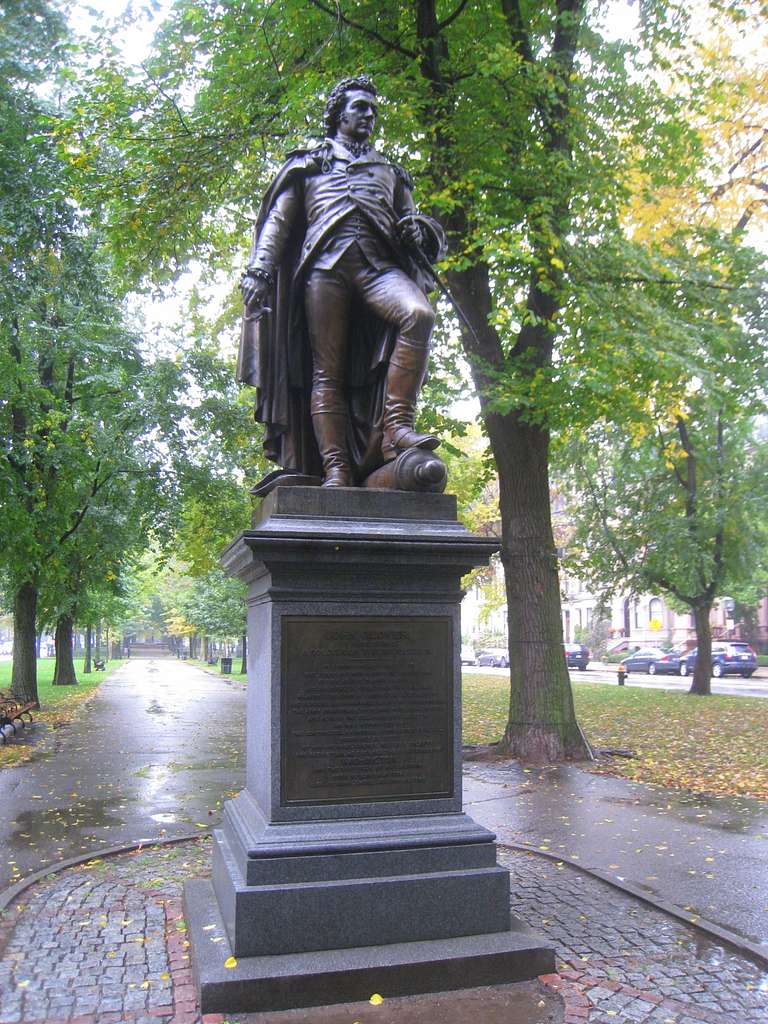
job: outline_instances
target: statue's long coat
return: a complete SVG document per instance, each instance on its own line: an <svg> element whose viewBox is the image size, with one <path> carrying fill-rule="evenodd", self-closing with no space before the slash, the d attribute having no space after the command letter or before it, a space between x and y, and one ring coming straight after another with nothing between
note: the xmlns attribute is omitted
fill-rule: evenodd
<svg viewBox="0 0 768 1024"><path fill-rule="evenodd" d="M322 476L322 466L312 427L310 411L312 361L305 320L303 267L307 262L304 246L307 226L304 216L293 218L280 263L275 269L271 308L255 320L243 320L237 371L237 379L256 388L255 418L265 426L264 453L286 471ZM356 475L360 480L380 464L381 419L387 362L394 339L393 330L362 306L353 311L346 381L349 412L348 443ZM324 164L333 154L334 145L328 140L314 149L294 151L274 179L262 202L255 226L254 252L264 223L278 198L288 187L300 187L307 176L324 172ZM426 292L434 285L424 268L403 252L390 224L373 209L364 211L412 279ZM428 256L433 259L443 254L444 238L441 228L430 218L418 216L427 237ZM407 174L372 149L366 160L388 166L402 178L404 200L400 216L414 211Z"/></svg>

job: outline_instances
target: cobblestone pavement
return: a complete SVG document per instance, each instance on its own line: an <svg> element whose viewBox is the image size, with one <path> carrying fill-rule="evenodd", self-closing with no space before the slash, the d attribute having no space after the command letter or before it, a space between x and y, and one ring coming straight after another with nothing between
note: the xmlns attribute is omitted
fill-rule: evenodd
<svg viewBox="0 0 768 1024"><path fill-rule="evenodd" d="M639 901L569 867L535 855L501 850L500 859L512 872L511 905L514 913L556 943L558 974L542 979L566 999L566 1024L761 1024L768 1019L768 974L749 961L705 939L701 935Z"/></svg>
<svg viewBox="0 0 768 1024"><path fill-rule="evenodd" d="M687 912L688 908L703 918L768 948L768 873L766 866L768 831L768 802L741 797L714 797L593 774L571 764L529 769L512 760L493 758L464 764L464 809L474 820L496 834L500 842L521 843L562 856L634 886Z"/></svg>
<svg viewBox="0 0 768 1024"><path fill-rule="evenodd" d="M226 1018L218 1014L198 1016L181 905L183 880L208 873L210 842L202 840L93 862L66 871L31 888L0 924L0 1024L221 1024ZM501 859L512 871L512 910L558 945L558 973L539 980L538 992L525 986L526 1024L562 1019L565 1024L757 1024L768 1019L768 977L750 962L698 937L693 931L615 890L568 867L515 851L501 850ZM520 1020L514 1013L452 1017L443 1011L448 998L437 995L416 1000L384 999L387 1010L342 1008L257 1015L231 1015L230 1024L257 1024L282 1021L372 1022L481 1019L485 1022ZM552 1014L554 992L564 1001L564 1008ZM424 1015L431 999L435 1013Z"/></svg>

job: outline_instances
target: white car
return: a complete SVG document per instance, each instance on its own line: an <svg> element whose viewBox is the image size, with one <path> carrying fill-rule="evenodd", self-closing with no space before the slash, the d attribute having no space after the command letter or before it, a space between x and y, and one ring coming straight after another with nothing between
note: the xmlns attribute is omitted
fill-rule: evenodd
<svg viewBox="0 0 768 1024"><path fill-rule="evenodd" d="M461 650L461 665L476 665L476 655L474 649L469 645L462 645Z"/></svg>
<svg viewBox="0 0 768 1024"><path fill-rule="evenodd" d="M477 666L485 666L505 668L509 667L508 652L506 648L489 647L478 652L477 657Z"/></svg>

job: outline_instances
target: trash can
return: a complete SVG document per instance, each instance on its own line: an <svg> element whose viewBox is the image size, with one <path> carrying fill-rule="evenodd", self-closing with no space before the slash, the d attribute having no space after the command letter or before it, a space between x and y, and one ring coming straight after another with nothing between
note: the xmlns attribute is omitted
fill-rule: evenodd
<svg viewBox="0 0 768 1024"><path fill-rule="evenodd" d="M232 657L221 657L221 670L222 674L231 674L232 668Z"/></svg>

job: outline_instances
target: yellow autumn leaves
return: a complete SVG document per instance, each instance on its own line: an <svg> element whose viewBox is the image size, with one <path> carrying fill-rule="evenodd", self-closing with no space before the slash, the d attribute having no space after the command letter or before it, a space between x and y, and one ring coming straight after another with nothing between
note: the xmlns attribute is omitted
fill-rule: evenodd
<svg viewBox="0 0 768 1024"><path fill-rule="evenodd" d="M636 756L595 763L593 769L650 783L708 793L768 799L768 763L765 756L765 738L768 733L768 700L736 696L712 696L703 701L692 700L686 693L579 683L573 685L577 716L590 742L597 747L631 749ZM500 739L508 713L509 683L507 678L464 675L464 742L479 745Z"/></svg>

